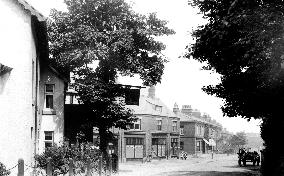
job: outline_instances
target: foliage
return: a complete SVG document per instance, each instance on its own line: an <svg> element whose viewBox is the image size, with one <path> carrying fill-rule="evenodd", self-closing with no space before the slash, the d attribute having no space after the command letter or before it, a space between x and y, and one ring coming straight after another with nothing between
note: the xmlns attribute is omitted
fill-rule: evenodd
<svg viewBox="0 0 284 176"><path fill-rule="evenodd" d="M212 69L221 75L221 83L215 86L207 86L204 90L209 94L215 95L225 100L225 103L222 109L225 115L230 117L241 116L248 119L253 118L261 118L271 116L273 111L279 111L280 106L277 100L281 100L284 94L283 87L283 76L281 66L282 57L284 50L283 42L284 20L282 13L284 9L284 4L280 1L269 1L247 0L243 1L235 0L219 0L215 1L207 0L203 1L195 0L193 4L199 7L208 21L207 25L202 26L193 33L196 38L196 43L192 45L188 58L191 56L199 61L208 63L208 69Z"/></svg>
<svg viewBox="0 0 284 176"><path fill-rule="evenodd" d="M230 146L234 148L235 149L240 148L238 147L242 147L247 144L248 141L247 140L246 134L243 132L239 132L234 135L232 135L232 136L229 140Z"/></svg>
<svg viewBox="0 0 284 176"><path fill-rule="evenodd" d="M158 41L156 37L173 34L175 32L166 26L167 22L157 18L156 14L152 13L147 16L135 13L127 3L122 0L65 0L68 11L64 12L53 10L50 15L51 19L48 22L48 33L50 45L51 61L55 66L68 75L69 71L73 73L75 82L74 86L78 93L79 99L81 103L89 107L89 114L86 122L88 131L92 130L93 126L98 127L101 138L100 145L100 149L106 153L106 148L107 142L113 135L108 129L113 126L125 129L133 120L132 114L131 110L127 109L124 103L116 100L119 97L124 97L126 89L116 83L116 79L118 75L126 75L131 76L138 74L143 81L145 85L153 85L160 82L166 60L161 51L165 48L164 44ZM94 70L92 66L98 60L98 67Z"/></svg>
<svg viewBox="0 0 284 176"><path fill-rule="evenodd" d="M165 35L174 34L173 30L166 27L167 22L157 18L156 14L152 13L148 16L140 15L134 12L128 4L121 0L65 0L69 12L61 12L54 9L51 14L51 19L48 24L48 32L50 44L50 52L53 60L60 66L79 75L85 75L91 71L87 64L91 64L95 60L108 60L108 64L111 63L112 67L115 68L115 72L119 72L124 75L128 75L139 74L147 85L154 84L160 81L164 66L163 65L166 61L160 52L166 47L161 42L157 41L155 37Z"/></svg>
<svg viewBox="0 0 284 176"><path fill-rule="evenodd" d="M99 158L100 153L97 149L92 149L90 144L85 143L77 146L75 145L70 147L66 144L63 145L58 147L56 145L52 147L45 149L47 150L43 153L35 156L35 159L37 163L37 167L45 170L47 168L48 158L52 159L51 160L51 163L53 174L54 175L66 174L69 170L69 167L70 159L72 159L74 164L75 169L75 173L84 173L86 169L86 164L89 157L93 164L97 163Z"/></svg>
<svg viewBox="0 0 284 176"><path fill-rule="evenodd" d="M0 176L6 176L10 174L10 171L7 170L5 165L4 164L0 162Z"/></svg>
<svg viewBox="0 0 284 176"><path fill-rule="evenodd" d="M262 167L267 167L267 174L271 175L275 175L279 174L282 160L280 156L284 156L284 152L280 149L279 140L275 134L280 134L283 127L283 119L281 113L282 109L282 105L284 94L284 76L282 66L282 62L284 54L284 19L283 14L284 8L284 4L282 0L192 0L190 4L199 9L208 23L194 31L193 35L197 41L191 46L187 56L188 58L192 57L197 60L209 64L206 68L212 70L221 75L221 83L214 85L210 85L203 88L205 92L223 99L224 103L222 109L224 116L234 117L240 116L249 120L252 118L262 119L262 137L265 143L267 156L265 159L269 165Z"/></svg>

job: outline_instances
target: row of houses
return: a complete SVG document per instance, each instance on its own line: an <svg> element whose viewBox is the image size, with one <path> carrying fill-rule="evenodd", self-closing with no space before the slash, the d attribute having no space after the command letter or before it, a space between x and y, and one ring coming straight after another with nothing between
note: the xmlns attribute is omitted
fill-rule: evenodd
<svg viewBox="0 0 284 176"><path fill-rule="evenodd" d="M179 157L180 151L184 151L190 154L202 154L211 152L218 149L217 141L222 136L222 125L211 119L209 115L204 114L188 105L183 105L181 109L179 109L177 104L175 104L173 109L169 109L155 94L155 87L150 87L148 90L148 95L141 95L139 99L139 104L135 105L127 105L127 107L132 109L137 119L127 130L113 128L112 131L116 137L109 145L110 153L117 153L121 162L136 160L141 160L146 157L151 156L155 158L166 158ZM81 120L85 116L84 111L86 111L74 98L74 93L72 90L71 92L67 92L65 110L66 123L65 130L67 135L72 128L74 132L79 133L74 131L75 128L79 129L78 116ZM95 144L99 141L98 129L91 135ZM71 134L68 138L73 136L76 134Z"/></svg>
<svg viewBox="0 0 284 176"><path fill-rule="evenodd" d="M76 124L80 123L80 117L84 112L84 108L78 108L79 104L76 105L75 92L69 92L66 94L68 82L58 71L48 64L48 42L46 28L46 19L35 9L23 0L0 0L0 17L1 21L0 36L0 117L0 161L10 168L16 164L19 158L23 158L27 165L34 165L34 155L44 152L45 148L49 147L55 144L59 145L63 143L64 137L69 138L71 142L77 140L73 138L79 132L75 130ZM134 109L134 115L139 119L131 125L128 130L112 129L117 138L109 145L110 152L116 152L121 162L132 160L140 160L147 156L152 155L157 158L178 157L181 149L191 154L202 153L206 153L219 146L215 144L222 127L222 126L215 121L186 105L179 109L177 105L171 110L158 98L155 95L155 88L150 86L148 95L141 95L139 101L139 105L129 105L128 107ZM95 142L98 140L98 133L95 131L88 136ZM69 114L75 115L75 119Z"/></svg>

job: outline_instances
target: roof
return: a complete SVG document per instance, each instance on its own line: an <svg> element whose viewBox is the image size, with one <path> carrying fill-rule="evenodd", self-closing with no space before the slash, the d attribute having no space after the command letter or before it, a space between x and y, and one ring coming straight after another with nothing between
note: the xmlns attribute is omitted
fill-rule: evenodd
<svg viewBox="0 0 284 176"><path fill-rule="evenodd" d="M181 122L197 122L206 124L210 125L217 126L219 127L220 125L214 122L202 119L203 118L196 117L192 115L188 115L180 112L177 112L176 115L177 116L179 117Z"/></svg>
<svg viewBox="0 0 284 176"><path fill-rule="evenodd" d="M46 19L46 17L45 17L38 11L28 3L24 0L13 0L20 4L23 8L24 9L29 11L32 15L36 16L39 21L45 21Z"/></svg>
<svg viewBox="0 0 284 176"><path fill-rule="evenodd" d="M175 117L177 118L176 114L175 114L158 98L152 98L142 95L141 94L139 101L139 106L135 105L127 105L127 107L134 110L134 114L137 115L145 115L160 116L171 117ZM161 111L155 110L156 106L161 107L162 109Z"/></svg>

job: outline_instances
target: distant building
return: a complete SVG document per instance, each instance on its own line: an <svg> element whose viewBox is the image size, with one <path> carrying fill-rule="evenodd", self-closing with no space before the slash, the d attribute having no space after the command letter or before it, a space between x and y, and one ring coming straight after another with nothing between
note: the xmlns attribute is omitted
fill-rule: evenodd
<svg viewBox="0 0 284 176"><path fill-rule="evenodd" d="M34 155L43 152L45 147L51 146L55 143L59 143L63 140L64 118L64 93L65 81L56 70L48 65L48 47L46 25L45 18L36 10L23 0L0 0L0 17L1 21L0 36L0 46L1 50L0 55L0 148L0 160L9 168L16 164L21 157L27 165L33 165L34 161ZM11 175L16 174L12 172Z"/></svg>
<svg viewBox="0 0 284 176"><path fill-rule="evenodd" d="M173 110L176 116L180 118L180 149L190 154L198 154L207 153L210 151L217 149L216 142L219 136L220 136L220 132L223 127L215 121L211 120L210 116L204 115L202 116L200 112L196 109L192 109L190 105L183 105L181 110L179 110L178 106L179 105L175 104Z"/></svg>

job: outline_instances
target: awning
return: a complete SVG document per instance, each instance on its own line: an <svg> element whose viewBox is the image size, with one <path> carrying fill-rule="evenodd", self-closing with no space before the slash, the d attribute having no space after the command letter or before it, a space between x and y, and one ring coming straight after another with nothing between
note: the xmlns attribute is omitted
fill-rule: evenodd
<svg viewBox="0 0 284 176"><path fill-rule="evenodd" d="M207 140L203 138L203 140L206 144L210 145L209 141L207 141Z"/></svg>
<svg viewBox="0 0 284 176"><path fill-rule="evenodd" d="M209 143L211 143L208 145L212 146L216 146L216 142L212 139L209 139Z"/></svg>

